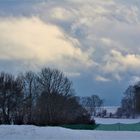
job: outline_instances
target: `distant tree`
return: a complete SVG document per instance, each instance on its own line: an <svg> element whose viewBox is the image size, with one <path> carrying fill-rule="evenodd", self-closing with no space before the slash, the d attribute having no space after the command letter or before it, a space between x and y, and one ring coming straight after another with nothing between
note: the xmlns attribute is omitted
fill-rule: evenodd
<svg viewBox="0 0 140 140"><path fill-rule="evenodd" d="M121 107L119 107L116 112L116 116L119 118L121 118L123 115L123 111Z"/></svg>
<svg viewBox="0 0 140 140"><path fill-rule="evenodd" d="M134 102L135 112L139 114L140 114L140 82L139 82L135 85L134 86L134 97L135 95Z"/></svg>
<svg viewBox="0 0 140 140"><path fill-rule="evenodd" d="M101 117L105 117L107 114L107 110L105 108L101 113Z"/></svg>
<svg viewBox="0 0 140 140"><path fill-rule="evenodd" d="M135 113L134 115L135 111L135 97L134 90L133 86L129 86L125 92L124 95L125 95L123 99L122 100L122 108L124 112L124 115L127 117L129 117L133 115L134 117Z"/></svg>
<svg viewBox="0 0 140 140"><path fill-rule="evenodd" d="M93 95L89 97L84 97L80 100L83 100L81 101L83 106L88 110L91 115L94 115L92 114L96 115L97 108L98 110L103 104L103 100L101 99L100 98L98 95Z"/></svg>

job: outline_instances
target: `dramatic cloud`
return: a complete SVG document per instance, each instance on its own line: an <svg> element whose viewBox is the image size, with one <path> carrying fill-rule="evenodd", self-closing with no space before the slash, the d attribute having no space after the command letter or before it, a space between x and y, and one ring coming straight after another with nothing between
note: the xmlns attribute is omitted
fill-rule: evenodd
<svg viewBox="0 0 140 140"><path fill-rule="evenodd" d="M79 48L78 49L79 42L75 39L67 36L56 26L45 23L38 18L34 17L30 18L14 18L10 17L12 18L1 18L0 21L0 46L1 44L0 51L0 60L6 61L7 60L11 60L13 61L20 60L24 62L24 60L28 61L32 61L32 65L41 66L47 65L49 64L56 67L59 67L64 70L68 70L68 68L74 71L79 70L82 65L85 69L86 68L93 66L94 62L90 59L88 53L84 52Z"/></svg>
<svg viewBox="0 0 140 140"><path fill-rule="evenodd" d="M91 0L86 1L82 0L74 1L68 0L64 0L60 2L53 2L55 3L49 1L38 4L34 6L35 11L39 12L42 19L58 26L69 36L76 38L79 42L79 47L83 50L88 52L90 49L90 57L98 64L98 68L90 69L102 77L105 75L116 79L120 81L120 80L126 76L128 72L140 74L139 69L139 56L140 50L139 46L140 42L139 35L140 37L140 6L137 0L132 1L134 2L129 1L128 3L120 1L114 0L95 0L91 1ZM97 80L96 74L95 75L95 80ZM104 73L104 75L101 74Z"/></svg>
<svg viewBox="0 0 140 140"><path fill-rule="evenodd" d="M124 71L128 69L139 69L140 67L140 55L130 54L123 55L121 52L114 50L112 50L109 56L108 54L108 57L106 57L107 64L105 68L106 70L110 72L119 71Z"/></svg>
<svg viewBox="0 0 140 140"><path fill-rule="evenodd" d="M121 73L125 73L127 71L132 73L139 74L140 64L140 55L130 54L123 55L121 52L114 50L112 50L110 54L111 55L107 55L105 60L106 62L105 67L104 65L103 70L107 73L112 73L116 74L117 72L117 74Z"/></svg>

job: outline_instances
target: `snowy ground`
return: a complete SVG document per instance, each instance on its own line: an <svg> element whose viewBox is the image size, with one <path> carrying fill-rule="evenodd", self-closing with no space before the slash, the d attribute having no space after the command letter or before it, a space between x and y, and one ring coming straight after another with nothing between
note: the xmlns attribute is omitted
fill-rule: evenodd
<svg viewBox="0 0 140 140"><path fill-rule="evenodd" d="M139 123L140 122L140 118L138 119L118 119L104 118L94 118L97 124L114 124L118 123L129 124Z"/></svg>
<svg viewBox="0 0 140 140"><path fill-rule="evenodd" d="M120 132L106 131L108 132L102 131L97 131L91 130L93 131L79 130L71 130L63 128L57 127L45 127L27 126L11 126L1 125L0 128L0 140L140 140L140 132Z"/></svg>

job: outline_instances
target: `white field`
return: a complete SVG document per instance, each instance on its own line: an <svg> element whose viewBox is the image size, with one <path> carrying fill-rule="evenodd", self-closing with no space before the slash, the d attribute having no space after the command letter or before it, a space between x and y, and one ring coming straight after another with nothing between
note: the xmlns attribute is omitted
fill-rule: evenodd
<svg viewBox="0 0 140 140"><path fill-rule="evenodd" d="M114 124L118 123L129 124L140 123L140 118L136 119L116 119L112 118L114 119L110 118L94 118L97 124Z"/></svg>
<svg viewBox="0 0 140 140"><path fill-rule="evenodd" d="M106 131L82 130L73 130L57 127L44 127L28 126L23 125L19 126L15 125L11 126L7 125L1 125L0 128L0 140L140 140L140 132L122 132Z"/></svg>

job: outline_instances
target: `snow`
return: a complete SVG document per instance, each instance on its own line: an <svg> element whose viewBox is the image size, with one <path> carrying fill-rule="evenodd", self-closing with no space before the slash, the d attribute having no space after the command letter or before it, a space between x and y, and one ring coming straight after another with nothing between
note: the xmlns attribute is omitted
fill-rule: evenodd
<svg viewBox="0 0 140 140"><path fill-rule="evenodd" d="M103 131L85 130L72 130L59 127L45 127L29 126L22 125L20 126L14 125L8 126L10 125L1 125L0 128L0 140L139 140L140 138L140 132L128 132L124 131L120 132L108 131Z"/></svg>
<svg viewBox="0 0 140 140"><path fill-rule="evenodd" d="M105 106L101 108L103 109L101 110L106 110L108 114L109 113L115 114L117 110L119 107L120 106Z"/></svg>
<svg viewBox="0 0 140 140"><path fill-rule="evenodd" d="M140 118L136 119L121 119L107 118L94 118L96 123L99 124L114 124L119 123L126 124L130 124L139 123L140 122Z"/></svg>

